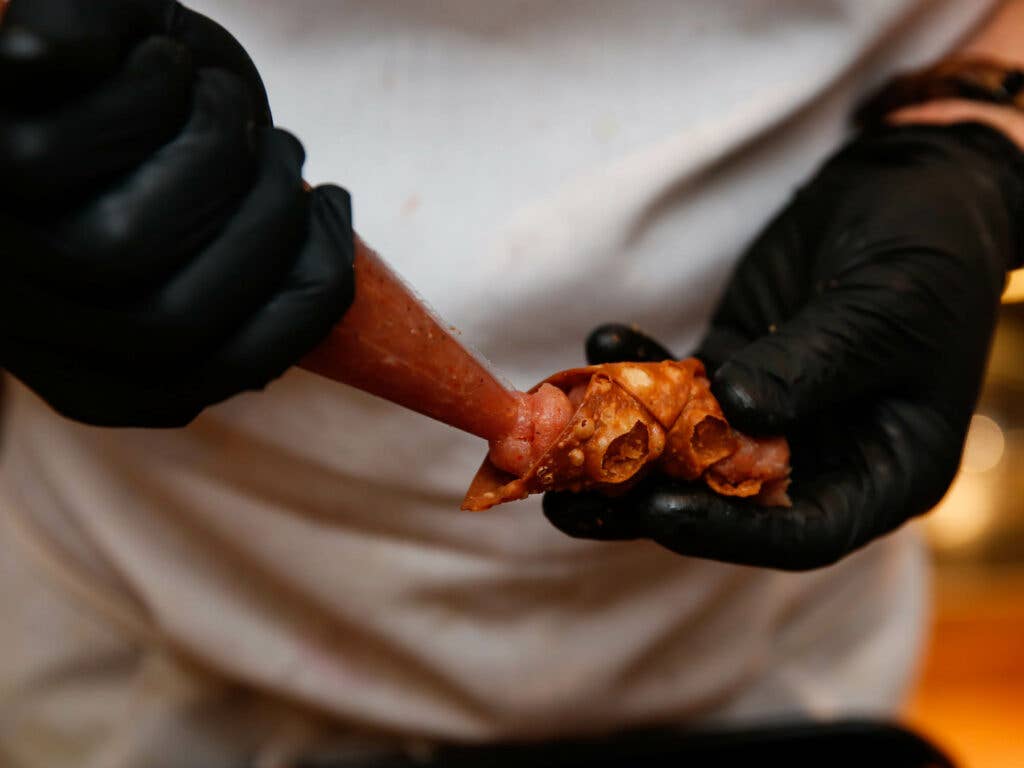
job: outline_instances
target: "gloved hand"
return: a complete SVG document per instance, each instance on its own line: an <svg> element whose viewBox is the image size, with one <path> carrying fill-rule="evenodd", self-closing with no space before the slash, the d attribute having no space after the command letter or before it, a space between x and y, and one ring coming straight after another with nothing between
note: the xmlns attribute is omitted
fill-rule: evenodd
<svg viewBox="0 0 1024 768"><path fill-rule="evenodd" d="M264 86L246 52L222 27L170 0L13 0L0 27L0 262L0 367L6 368L66 416L92 424L153 427L185 425L205 407L244 390L261 388L312 349L344 312L352 298L353 241L348 193L335 186L306 193L302 181L303 148L293 136L272 127Z"/></svg>
<svg viewBox="0 0 1024 768"><path fill-rule="evenodd" d="M730 282L698 354L713 372L712 389L734 427L752 434L787 434L793 451L792 508L760 508L682 483L653 476L622 498L550 492L543 501L546 516L569 535L597 539L650 538L681 554L782 569L806 569L829 564L935 506L953 480L980 386L1007 271L1021 264L1024 211L1024 156L996 131L973 123L947 127L916 126L880 129L858 138L828 161L752 244ZM590 362L671 357L653 341L619 325L598 329L587 342Z"/></svg>

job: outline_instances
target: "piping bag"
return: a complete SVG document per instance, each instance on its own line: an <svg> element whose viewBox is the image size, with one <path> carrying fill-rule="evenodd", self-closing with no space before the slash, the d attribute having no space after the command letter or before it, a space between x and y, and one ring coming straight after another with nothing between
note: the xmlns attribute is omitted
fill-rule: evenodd
<svg viewBox="0 0 1024 768"><path fill-rule="evenodd" d="M351 386L490 441L499 440L517 431L523 397L504 384L484 361L456 339L454 328L448 326L356 235L354 264L355 299L340 322L333 328L328 338L301 361L300 367Z"/></svg>

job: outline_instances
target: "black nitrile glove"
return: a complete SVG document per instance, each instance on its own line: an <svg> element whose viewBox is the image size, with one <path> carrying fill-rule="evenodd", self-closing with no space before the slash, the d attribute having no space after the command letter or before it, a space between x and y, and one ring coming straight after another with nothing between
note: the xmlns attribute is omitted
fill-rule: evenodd
<svg viewBox="0 0 1024 768"><path fill-rule="evenodd" d="M351 302L353 245L348 194L336 186L303 191L301 144L289 134L272 128L264 87L246 51L220 26L170 0L13 0L0 27L0 363L66 416L99 426L184 426L207 406L244 390L262 388L320 342Z"/></svg>
<svg viewBox="0 0 1024 768"><path fill-rule="evenodd" d="M654 476L620 499L589 494L549 493L544 500L545 513L556 526L572 536L603 539L650 538L681 554L766 567L805 569L828 565L936 505L953 479L980 386L1007 271L1021 264L1024 211L1024 158L1014 144L988 127L967 125L881 129L857 139L832 158L753 243L733 277L698 354L713 373L713 390L733 426L753 434L786 434L791 442L794 469L790 508L762 508L690 485ZM590 362L669 357L659 345L621 326L599 328L587 342Z"/></svg>

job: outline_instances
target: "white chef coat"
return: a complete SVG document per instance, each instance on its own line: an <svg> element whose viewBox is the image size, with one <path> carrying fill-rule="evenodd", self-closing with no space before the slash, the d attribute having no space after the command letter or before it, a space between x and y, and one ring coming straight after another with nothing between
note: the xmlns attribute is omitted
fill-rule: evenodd
<svg viewBox="0 0 1024 768"><path fill-rule="evenodd" d="M96 430L58 418L18 384L8 394L1 482L8 563L0 629L0 756L22 765L150 765L165 746L215 762L329 744L340 750L419 743L553 737L653 724L890 712L900 702L919 647L924 610L924 561L914 532L907 529L824 571L786 574L679 557L648 542L601 543L570 540L544 521L537 498L472 516L457 506L485 446L478 440L310 374L293 371L267 389L215 406L187 430ZM195 0L244 42L264 75L277 122L300 136L308 151L307 179L340 182L354 192L356 229L520 388L580 360L587 330L604 321L637 322L683 355L691 349L743 246L840 138L854 97L893 71L941 56L992 4L975 0L646 0L372 2Z"/></svg>

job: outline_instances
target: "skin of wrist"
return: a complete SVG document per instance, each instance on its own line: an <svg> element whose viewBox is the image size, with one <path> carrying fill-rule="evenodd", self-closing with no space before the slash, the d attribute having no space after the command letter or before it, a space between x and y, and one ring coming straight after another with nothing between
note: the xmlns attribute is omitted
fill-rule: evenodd
<svg viewBox="0 0 1024 768"><path fill-rule="evenodd" d="M943 99L905 107L890 113L885 120L889 125L949 125L957 123L970 122L982 123L1000 131L1024 152L1024 112L1010 107L962 99Z"/></svg>

